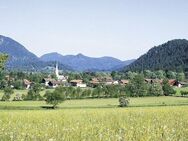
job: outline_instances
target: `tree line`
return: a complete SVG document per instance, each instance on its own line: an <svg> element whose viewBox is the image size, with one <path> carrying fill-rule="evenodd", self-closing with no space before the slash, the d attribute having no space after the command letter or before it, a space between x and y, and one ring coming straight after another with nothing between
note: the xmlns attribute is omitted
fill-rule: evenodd
<svg viewBox="0 0 188 141"><path fill-rule="evenodd" d="M145 78L152 79L175 79L179 81L183 81L187 78L185 73L182 71L169 71L171 70L167 71L159 70L153 71L149 70L145 70L142 72L136 71L120 72L113 71L111 74L111 75L114 80L127 79L131 79L136 75L141 73L143 74Z"/></svg>
<svg viewBox="0 0 188 141"><path fill-rule="evenodd" d="M148 83L145 82L145 79L143 74L138 74L133 77L127 85L105 85L101 84L99 85L95 88L87 88L71 87L67 87L61 86L55 89L54 91L59 90L60 88L61 95L63 95L68 99L74 99L93 98L117 98L121 96L132 97L156 96L160 96L164 95L166 96L175 94L177 92L168 84L168 79L164 79L162 83L158 82ZM44 90L41 84L37 83L35 83L28 92L27 95L23 95L19 97L24 100L44 100L45 96L40 95L40 91ZM13 93L12 91L14 90L7 86L4 90L4 96L8 98L2 100L4 100L9 99L11 94ZM20 98L15 98L18 99Z"/></svg>

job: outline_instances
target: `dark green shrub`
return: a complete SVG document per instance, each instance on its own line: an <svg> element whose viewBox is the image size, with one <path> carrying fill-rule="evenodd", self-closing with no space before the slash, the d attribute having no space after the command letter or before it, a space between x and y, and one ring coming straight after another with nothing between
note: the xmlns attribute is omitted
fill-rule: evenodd
<svg viewBox="0 0 188 141"><path fill-rule="evenodd" d="M129 105L129 101L131 101L125 97L120 97L119 100L119 106L122 107L127 107Z"/></svg>
<svg viewBox="0 0 188 141"><path fill-rule="evenodd" d="M180 91L182 98L184 96L188 96L188 91Z"/></svg>

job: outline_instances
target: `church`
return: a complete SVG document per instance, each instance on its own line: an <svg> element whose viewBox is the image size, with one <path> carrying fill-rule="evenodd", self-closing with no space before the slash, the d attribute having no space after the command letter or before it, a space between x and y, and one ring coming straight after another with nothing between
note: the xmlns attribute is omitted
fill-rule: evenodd
<svg viewBox="0 0 188 141"><path fill-rule="evenodd" d="M61 75L59 74L58 63L56 63L55 73L58 80L59 81L66 82L67 80L65 76L63 75Z"/></svg>

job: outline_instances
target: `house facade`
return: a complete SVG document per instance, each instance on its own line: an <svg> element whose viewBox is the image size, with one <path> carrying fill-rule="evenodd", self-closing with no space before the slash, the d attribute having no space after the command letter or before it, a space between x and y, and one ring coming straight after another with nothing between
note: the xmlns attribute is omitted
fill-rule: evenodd
<svg viewBox="0 0 188 141"><path fill-rule="evenodd" d="M70 82L71 86L84 88L88 86L84 83L83 84L83 80L71 80Z"/></svg>

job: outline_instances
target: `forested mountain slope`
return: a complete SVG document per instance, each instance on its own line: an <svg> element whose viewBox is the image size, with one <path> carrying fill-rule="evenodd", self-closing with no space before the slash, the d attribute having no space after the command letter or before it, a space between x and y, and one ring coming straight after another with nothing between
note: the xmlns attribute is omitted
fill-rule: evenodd
<svg viewBox="0 0 188 141"><path fill-rule="evenodd" d="M165 70L178 70L180 69L187 70L188 66L188 40L184 39L176 39L174 40L168 41L168 42L158 46L156 46L151 49L145 54L140 57L135 61L131 64L124 68L123 71L127 71L129 70L136 71L147 70L145 69L152 70L156 70L160 69Z"/></svg>

